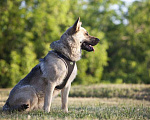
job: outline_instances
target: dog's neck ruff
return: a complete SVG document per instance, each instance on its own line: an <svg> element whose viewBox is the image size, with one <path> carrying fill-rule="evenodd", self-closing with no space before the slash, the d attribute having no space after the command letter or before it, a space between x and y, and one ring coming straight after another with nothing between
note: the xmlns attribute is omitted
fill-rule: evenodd
<svg viewBox="0 0 150 120"><path fill-rule="evenodd" d="M58 51L54 51L58 56L65 64L68 71L67 70L67 75L66 76L61 84L55 87L57 89L63 89L65 86L73 70L75 65L75 61L72 61L59 52Z"/></svg>

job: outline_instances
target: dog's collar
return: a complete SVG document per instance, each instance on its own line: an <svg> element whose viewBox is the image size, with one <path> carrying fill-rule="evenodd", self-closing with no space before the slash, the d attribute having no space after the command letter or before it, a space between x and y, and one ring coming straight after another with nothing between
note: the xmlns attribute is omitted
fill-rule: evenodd
<svg viewBox="0 0 150 120"><path fill-rule="evenodd" d="M67 75L66 76L61 84L55 87L57 89L63 89L65 86L73 70L75 65L75 61L73 61L69 59L59 52L57 51L52 51L55 52L58 56L65 64L68 71L67 70Z"/></svg>
<svg viewBox="0 0 150 120"><path fill-rule="evenodd" d="M53 52L57 54L58 56L63 58L71 62L75 62L73 61L64 55L62 53L55 50Z"/></svg>

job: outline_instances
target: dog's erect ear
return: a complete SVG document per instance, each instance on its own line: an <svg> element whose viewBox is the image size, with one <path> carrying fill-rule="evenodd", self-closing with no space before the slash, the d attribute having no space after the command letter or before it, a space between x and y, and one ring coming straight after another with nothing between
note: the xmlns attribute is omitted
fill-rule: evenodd
<svg viewBox="0 0 150 120"><path fill-rule="evenodd" d="M82 22L80 22L80 17L79 17L71 28L72 29L70 29L66 32L69 32L67 33L71 35L75 33L80 30L80 29Z"/></svg>
<svg viewBox="0 0 150 120"><path fill-rule="evenodd" d="M74 32L75 32L79 31L81 26L80 17L79 17L74 24L73 27Z"/></svg>
<svg viewBox="0 0 150 120"><path fill-rule="evenodd" d="M80 17L78 17L78 18L72 27L72 28L74 32L74 33L80 30L80 29L82 22L80 22Z"/></svg>

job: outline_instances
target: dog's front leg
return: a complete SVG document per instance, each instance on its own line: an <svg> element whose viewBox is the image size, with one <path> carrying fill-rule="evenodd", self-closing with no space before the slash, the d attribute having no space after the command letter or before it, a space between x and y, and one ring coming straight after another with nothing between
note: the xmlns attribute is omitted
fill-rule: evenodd
<svg viewBox="0 0 150 120"><path fill-rule="evenodd" d="M68 97L71 85L70 85L66 87L61 90L61 96L62 104L62 108L64 112L68 113Z"/></svg>
<svg viewBox="0 0 150 120"><path fill-rule="evenodd" d="M50 82L48 82L48 84L46 86L45 91L44 104L44 111L46 112L50 112L50 108L53 95L54 87L55 89L55 84Z"/></svg>

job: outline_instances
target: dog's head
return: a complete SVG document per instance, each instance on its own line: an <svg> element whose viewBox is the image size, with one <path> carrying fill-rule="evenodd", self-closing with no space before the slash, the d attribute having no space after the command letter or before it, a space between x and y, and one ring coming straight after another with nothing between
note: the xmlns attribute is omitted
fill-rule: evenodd
<svg viewBox="0 0 150 120"><path fill-rule="evenodd" d="M76 21L73 26L69 28L66 32L67 33L72 36L75 41L79 41L80 43L81 50L82 49L90 52L95 50L94 49L92 46L95 46L99 41L99 39L90 35L89 34L83 27L81 27L82 22L81 24L80 20L80 16Z"/></svg>
<svg viewBox="0 0 150 120"><path fill-rule="evenodd" d="M52 42L50 46L53 49L59 52L60 52L73 61L78 61L80 59L81 55L81 49L83 49L87 51L94 51L93 45L94 47L99 41L99 39L95 37L89 35L87 31L82 27L81 26L82 23L80 22L80 18L78 18L72 27L68 28L66 32L61 36L60 40Z"/></svg>

